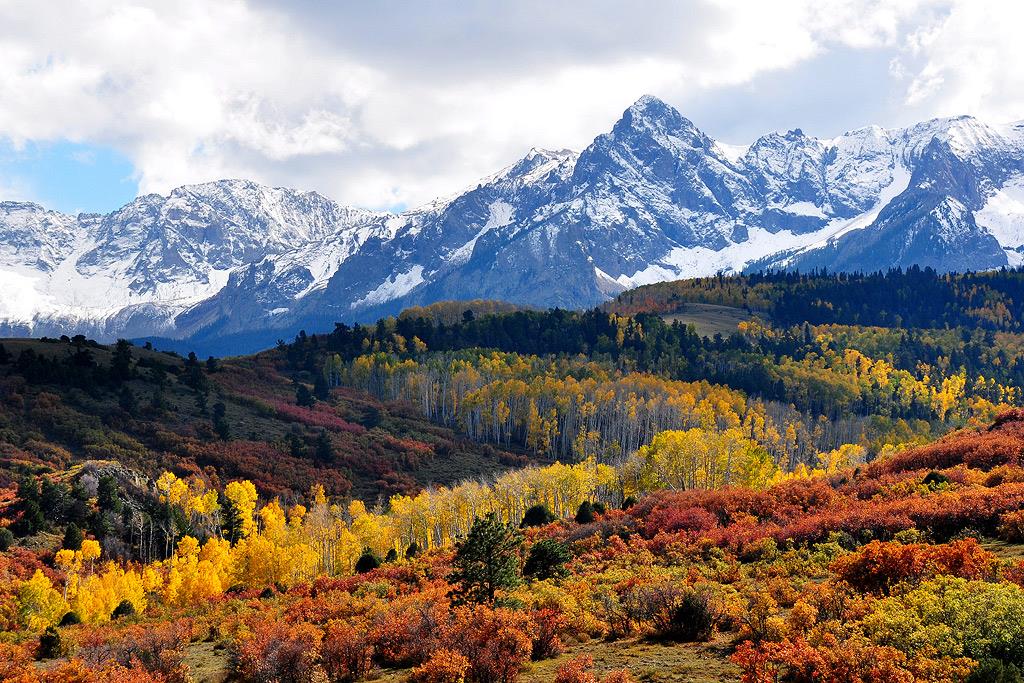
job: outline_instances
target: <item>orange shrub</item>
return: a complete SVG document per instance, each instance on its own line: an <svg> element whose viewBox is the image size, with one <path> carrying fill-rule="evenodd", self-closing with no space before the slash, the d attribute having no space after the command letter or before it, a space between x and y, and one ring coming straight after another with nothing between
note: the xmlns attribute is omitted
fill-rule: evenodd
<svg viewBox="0 0 1024 683"><path fill-rule="evenodd" d="M373 647L365 633L344 622L334 621L328 625L321 647L322 665L330 680L345 683L358 680L366 675L372 668Z"/></svg>
<svg viewBox="0 0 1024 683"><path fill-rule="evenodd" d="M567 621L563 613L559 610L551 608L545 608L534 611L532 615L535 626L535 633L532 645L532 658L538 660L550 658L561 654L563 646L559 633L567 627Z"/></svg>
<svg viewBox="0 0 1024 683"><path fill-rule="evenodd" d="M840 578L859 590L876 593L886 593L895 585L904 581L916 582L927 576L946 574L969 579L980 579L992 575L995 559L992 554L980 547L975 539L971 538L942 545L912 544L872 541L853 554L835 559L830 568Z"/></svg>
<svg viewBox="0 0 1024 683"><path fill-rule="evenodd" d="M594 660L588 655L581 655L568 661L559 667L554 683L598 683L597 677L592 670ZM600 683L634 683L634 679L627 669L612 670L602 678Z"/></svg>
<svg viewBox="0 0 1024 683"><path fill-rule="evenodd" d="M248 635L241 636L236 640L233 655L233 664L235 672L242 680L257 683L311 683L324 675L319 663L322 634L314 625L303 623L294 626L272 621L256 623Z"/></svg>
<svg viewBox="0 0 1024 683"><path fill-rule="evenodd" d="M479 606L472 610L461 609L457 614L450 639L470 662L469 678L476 683L509 683L517 678L521 669L531 657L535 626L529 616L523 613L502 608L496 609Z"/></svg>
<svg viewBox="0 0 1024 683"><path fill-rule="evenodd" d="M410 683L464 683L470 664L469 660L457 651L444 648L435 651L425 663L413 669L410 679Z"/></svg>
<svg viewBox="0 0 1024 683"><path fill-rule="evenodd" d="M998 534L1000 538L1008 542L1017 543L1024 541L1024 510L1019 510L1003 514L1000 518L1000 524L998 530Z"/></svg>
<svg viewBox="0 0 1024 683"><path fill-rule="evenodd" d="M560 666L555 679L555 683L597 683L596 677L591 670L593 666L593 660L591 656L584 654L571 659Z"/></svg>
<svg viewBox="0 0 1024 683"><path fill-rule="evenodd" d="M169 680L187 680L187 667L184 663L186 647L190 641L194 629L190 620L177 621L145 626L137 625L121 628L110 626L84 631L79 637L76 655L88 666L98 669L114 664L127 668L145 670L165 677Z"/></svg>
<svg viewBox="0 0 1024 683"><path fill-rule="evenodd" d="M426 660L431 652L443 644L450 611L448 601L438 594L427 593L401 597L386 605L374 615L369 635L377 659L385 665L404 666L421 663Z"/></svg>

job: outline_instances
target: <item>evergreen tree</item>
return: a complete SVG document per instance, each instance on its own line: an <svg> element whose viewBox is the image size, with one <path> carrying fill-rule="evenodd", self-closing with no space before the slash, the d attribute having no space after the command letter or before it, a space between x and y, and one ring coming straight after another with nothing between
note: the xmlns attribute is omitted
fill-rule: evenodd
<svg viewBox="0 0 1024 683"><path fill-rule="evenodd" d="M41 499L38 481L33 477L25 475L19 483L17 493L18 502L15 508L21 511L21 517L12 525L12 529L18 536L26 536L34 534L46 528L46 520L41 508Z"/></svg>
<svg viewBox="0 0 1024 683"><path fill-rule="evenodd" d="M97 506L103 512L121 513L122 508L119 486L116 479L111 475L101 475L98 481L97 492Z"/></svg>
<svg viewBox="0 0 1024 683"><path fill-rule="evenodd" d="M46 628L39 638L39 645L37 655L37 659L53 659L61 656L61 651L63 647L61 633L52 625Z"/></svg>
<svg viewBox="0 0 1024 683"><path fill-rule="evenodd" d="M588 501L584 501L579 507L575 516L575 521L580 524L588 524L595 521L595 513L593 505Z"/></svg>
<svg viewBox="0 0 1024 683"><path fill-rule="evenodd" d="M296 391L296 404L299 406L311 408L315 403L316 399L305 384L298 383Z"/></svg>
<svg viewBox="0 0 1024 683"><path fill-rule="evenodd" d="M59 523L63 521L69 504L69 492L66 486L43 477L39 491L39 506L46 520L51 523Z"/></svg>
<svg viewBox="0 0 1024 683"><path fill-rule="evenodd" d="M111 380L115 383L120 383L130 379L131 375L132 349L131 343L123 339L119 339L116 343L112 355L110 374Z"/></svg>
<svg viewBox="0 0 1024 683"><path fill-rule="evenodd" d="M137 399L134 393L128 386L124 386L119 395L119 405L121 409L130 415L134 415L137 409Z"/></svg>
<svg viewBox="0 0 1024 683"><path fill-rule="evenodd" d="M116 620L120 618L133 616L136 612L135 608L132 602L126 599L120 602L111 613L111 620Z"/></svg>
<svg viewBox="0 0 1024 683"><path fill-rule="evenodd" d="M45 530L46 526L45 520L37 500L29 500L22 503L22 517L11 526L14 532L21 536L28 536L39 532Z"/></svg>
<svg viewBox="0 0 1024 683"><path fill-rule="evenodd" d="M206 416L209 410L208 405L208 394L204 391L195 391L195 403L197 411L201 416Z"/></svg>
<svg viewBox="0 0 1024 683"><path fill-rule="evenodd" d="M521 528L543 526L555 521L555 517L544 504L538 504L527 509L520 525Z"/></svg>
<svg viewBox="0 0 1024 683"><path fill-rule="evenodd" d="M66 527L64 537L62 543L62 548L70 550L79 550L85 537L77 524L71 523Z"/></svg>
<svg viewBox="0 0 1024 683"><path fill-rule="evenodd" d="M307 456L306 448L306 444L300 429L297 425L292 425L292 428L285 435L284 439L288 446L289 452L294 458L302 458Z"/></svg>
<svg viewBox="0 0 1024 683"><path fill-rule="evenodd" d="M186 385L197 391L208 391L208 380L198 359L194 352L190 352L185 362L185 371L183 380Z"/></svg>
<svg viewBox="0 0 1024 683"><path fill-rule="evenodd" d="M543 539L531 546L523 571L524 575L540 580L559 578L567 574L564 564L570 560L572 556L568 548L565 544L553 539Z"/></svg>
<svg viewBox="0 0 1024 683"><path fill-rule="evenodd" d="M166 409L166 401L163 390L161 386L157 386L153 391L150 398L150 409L158 415L163 414Z"/></svg>
<svg viewBox="0 0 1024 683"><path fill-rule="evenodd" d="M365 548L355 564L355 571L360 574L367 573L376 569L381 566L381 560L370 548Z"/></svg>
<svg viewBox="0 0 1024 683"><path fill-rule="evenodd" d="M520 553L523 543L523 536L517 529L502 522L494 512L485 516L476 518L466 539L457 543L454 561L455 570L450 577L451 582L459 584L454 597L459 601L494 604L497 591L513 588L520 583Z"/></svg>
<svg viewBox="0 0 1024 683"><path fill-rule="evenodd" d="M317 372L313 392L314 397L319 400L325 401L329 399L330 395L330 390L326 378L322 372Z"/></svg>
<svg viewBox="0 0 1024 683"><path fill-rule="evenodd" d="M213 407L213 416L212 420L214 429L218 435L223 440L229 440L231 436L230 426L226 418L226 406L222 401L218 401Z"/></svg>
<svg viewBox="0 0 1024 683"><path fill-rule="evenodd" d="M330 436L326 430L322 429L319 433L316 440L314 448L314 458L318 463L325 464L333 462L334 458L334 451Z"/></svg>

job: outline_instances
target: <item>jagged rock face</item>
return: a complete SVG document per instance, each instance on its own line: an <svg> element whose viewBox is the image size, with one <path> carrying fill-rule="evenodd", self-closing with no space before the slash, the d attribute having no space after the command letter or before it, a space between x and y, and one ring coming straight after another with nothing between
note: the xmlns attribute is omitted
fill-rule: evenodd
<svg viewBox="0 0 1024 683"><path fill-rule="evenodd" d="M168 197L145 195L109 215L66 216L32 204L0 202L0 287L13 294L0 301L0 334L85 333L100 339L157 335L194 340L199 347L215 338L246 340L220 350L247 351L303 326L329 329L334 321L367 321L409 305L447 299L488 297L541 306L589 307L631 286L667 279L762 268L865 270L919 264L945 271L992 268L1024 262L1024 125L990 126L969 117L931 120L899 131L867 126L832 139L816 139L798 130L767 134L742 150L715 141L666 103L646 95L582 152L533 150L523 159L458 195L397 215L343 207L320 195L233 180L177 188Z"/></svg>

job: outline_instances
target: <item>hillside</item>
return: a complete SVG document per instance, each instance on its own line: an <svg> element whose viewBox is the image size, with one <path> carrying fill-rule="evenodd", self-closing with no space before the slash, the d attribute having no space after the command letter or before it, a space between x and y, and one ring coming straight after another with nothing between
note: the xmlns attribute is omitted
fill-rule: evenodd
<svg viewBox="0 0 1024 683"><path fill-rule="evenodd" d="M245 478L253 480L262 496L293 496L306 494L314 483L322 484L329 495L361 497L372 503L379 495L413 491L428 483L445 483L527 462L523 455L481 445L427 421L405 406L380 401L362 392L340 388L320 390L320 400L312 395L315 383L310 373L300 370L283 371L283 362L278 352L221 361L199 361L123 344L123 364L117 367L118 348L80 340L4 340L0 345L0 383L3 387L0 409L0 481L10 487L19 473L58 470L89 460L113 460L151 476L165 469L208 477L214 482ZM297 406L297 389L303 381L312 406Z"/></svg>
<svg viewBox="0 0 1024 683"><path fill-rule="evenodd" d="M142 680L182 680L187 673L220 681L232 671L246 680L344 680L367 677L394 681L465 674L473 680L592 681L591 667L606 681L730 680L841 681L994 681L1021 664L1024 567L1020 509L1024 501L1024 415L1016 411L985 428L961 431L933 444L829 477L796 478L762 490L662 491L622 510L608 507L525 529L525 542L507 529L515 575L503 581L499 601L458 603L467 580L452 574L469 553L443 547L343 578L303 579L295 559L277 569L246 554L256 551L283 560L324 522L315 500L299 522L286 524L280 507L264 508L262 530L217 556L182 541L170 565L179 582L139 593L145 612L101 625L65 625L43 668L34 668L29 659L34 641L4 646L3 675L53 680L74 674L90 681L101 670L124 673L127 666ZM431 528L405 530L396 511L380 517L354 512L368 543L429 542ZM196 582L195 571L222 573L233 565L246 588L222 594L217 582ZM80 566L79 596L101 589L88 570ZM7 572L27 577L33 565L5 556ZM41 573L33 581L57 603L61 595ZM267 571L277 572L276 589L261 590ZM68 664L59 654L69 647L78 658ZM124 578L103 581L116 591Z"/></svg>
<svg viewBox="0 0 1024 683"><path fill-rule="evenodd" d="M635 290L600 308L579 311L527 309L484 301L417 307L369 326L337 324L330 334L305 334L258 355L205 361L120 342L112 347L77 338L4 341L0 356L0 548L1 659L24 680L144 680L343 681L620 683L675 680L956 682L998 680L1024 664L1016 644L1024 638L1023 412L1024 350L1015 271L953 277L915 269L872 275L723 276ZM939 596L954 607L931 610Z"/></svg>

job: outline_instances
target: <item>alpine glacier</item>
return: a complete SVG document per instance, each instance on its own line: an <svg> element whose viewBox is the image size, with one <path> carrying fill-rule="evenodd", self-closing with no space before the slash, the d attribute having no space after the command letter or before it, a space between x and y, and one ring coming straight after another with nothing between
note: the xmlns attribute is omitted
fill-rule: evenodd
<svg viewBox="0 0 1024 683"><path fill-rule="evenodd" d="M944 271L989 269L1024 264L1024 122L994 126L967 116L927 121L904 129L861 128L827 140L794 131L770 133L743 147L716 142L662 100L646 95L626 110L614 127L581 152L537 150L466 191L399 214L344 207L322 196L235 179L178 188L168 196L146 195L109 214L64 215L30 203L0 202L0 335L84 334L106 342L118 337L167 337L212 353L256 350L300 327L329 330L335 321L369 321L407 306L446 299L491 298L538 306L592 306L630 287L668 279L759 269L875 270L916 264Z"/></svg>

